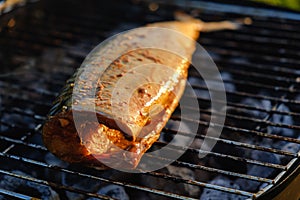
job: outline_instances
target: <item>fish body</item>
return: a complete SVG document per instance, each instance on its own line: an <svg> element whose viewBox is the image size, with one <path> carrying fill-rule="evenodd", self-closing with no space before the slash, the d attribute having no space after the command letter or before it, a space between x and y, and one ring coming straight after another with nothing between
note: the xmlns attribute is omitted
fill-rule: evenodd
<svg viewBox="0 0 300 200"><path fill-rule="evenodd" d="M188 69L196 45L195 41L198 37L203 23L199 20L181 15L182 21L160 22L146 25L147 28L140 28L119 34L91 52L77 71L67 82L61 93L54 102L53 106L49 113L48 119L43 127L43 140L46 147L55 155L65 161L72 163L81 163L105 167L104 163L114 163L125 168L135 168L143 155L159 137L161 131L176 108L183 93L186 82ZM96 114L97 122L88 120ZM80 120L74 120L74 114L80 116Z"/></svg>

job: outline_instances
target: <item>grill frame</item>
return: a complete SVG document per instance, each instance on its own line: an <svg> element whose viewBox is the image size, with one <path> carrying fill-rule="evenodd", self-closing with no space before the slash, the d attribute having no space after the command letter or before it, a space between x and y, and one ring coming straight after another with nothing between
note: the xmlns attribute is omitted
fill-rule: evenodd
<svg viewBox="0 0 300 200"><path fill-rule="evenodd" d="M48 165L44 163L33 160L28 159L18 156L10 156L7 152L15 148L16 145L22 145L43 151L47 151L43 146L34 144L26 141L30 137L40 132L41 124L45 117L38 114L32 113L18 109L16 109L12 112L21 113L41 122L37 126L30 130L18 140L13 139L8 137L1 136L0 139L13 144L9 145L0 155L0 157L5 157L11 159L18 160L19 162L36 165L42 166L46 168L50 168L62 170L69 173L73 173L75 171L68 171L68 169L59 169L59 167ZM220 190L224 190L228 192L239 193L252 196L256 198L256 196L260 196L264 199L264 195L268 194L270 195L276 193L280 189L275 189L272 184L265 190L272 189L270 193L265 193L267 192L263 190L264 194L253 194L248 192L238 191L214 185L211 185L195 181L182 180L178 179L183 182L186 181L192 184L200 186L204 186L209 187ZM63 39L68 38L68 35L64 33L60 35L60 34L54 32L50 33L52 34L56 40L55 41L52 37L50 41L48 41L46 36L41 33L37 35L42 35L40 40L42 41L41 44L35 45L31 48L37 51L41 50L45 46L59 46ZM115 184L120 185L131 188L139 188L139 190L143 190L149 192L149 193L153 192L159 195L164 195L168 196L172 198L183 198L183 196L178 195L169 193L151 188L143 187L139 187L139 185L124 184L124 182L114 182ZM243 131L246 133L257 134L262 136L280 139L284 139L291 142L295 142L300 144L300 140L294 139L281 138L277 136L264 134L260 131L254 131L244 130L234 127L230 127L234 130L239 132ZM30 36L24 35L21 28L17 33L12 39L17 41L19 46L23 46L32 43L25 38ZM286 166L280 167L282 170L291 169L299 163L299 154L289 154L286 152L280 151L276 151L277 153L290 155L296 157ZM0 172L3 174L19 177L33 181L39 183L51 186L55 186L55 184L28 177L22 176L5 171L1 170ZM281 180L292 177L292 175L299 172L299 168L293 172L285 173L285 175L289 174L288 178L282 175L273 180L261 179L268 182L272 181L276 186L278 182L280 188L283 183ZM32 88L24 86L22 89L32 92L44 95L50 95L54 96L55 92L44 90L40 91L37 89ZM217 139L218 141L230 144L241 145L247 148L259 149L260 147L226 140L227 139ZM293 103L297 105L297 103L290 100L287 100L281 97L269 97L269 99L277 102L286 103ZM176 180L176 177L172 176L168 176L164 174L154 172L149 174L149 176L168 177L168 178ZM275 113L299 115L298 113L288 112L275 110L275 112L269 110L268 113ZM22 129L23 127L19 125L9 124L1 121L1 125L10 126L13 128L18 128ZM63 190L68 190L81 193L86 193L79 190L75 189L71 187L66 187L62 186ZM45 105L45 103L40 101L34 102L30 101L29 103L33 103L36 105L49 107L51 105ZM9 95L4 96L13 100L21 100L17 95ZM88 196L109 199L109 197L107 196L92 194L92 193ZM291 78L282 81L285 82L297 84L297 81ZM254 95L253 94L252 98L264 99L268 96ZM232 96L233 95L242 96L246 94L241 93L233 92ZM1 190L0 189L0 193L9 195L9 191ZM267 151L274 151L273 149L267 148L261 148L262 150ZM209 123L201 121L196 123L202 123L202 125L207 126ZM85 30L87 35L95 33L89 30ZM84 52L77 52L79 55L79 57L84 57ZM259 162L248 160L244 160L247 162L252 162L259 165ZM92 177L102 181L107 182L107 179L99 179L99 177ZM179 7L185 7L185 9L189 9L187 5L179 5ZM98 34L104 38L106 34L102 32ZM209 37L206 36L206 44L209 43ZM286 90L288 91L293 91L292 84L291 87ZM227 173L220 170L215 170L219 173ZM299 126L294 125L292 128L299 129ZM177 163L178 165L188 165L185 163ZM196 149L189 148L189 151L196 151ZM2 109L1 107L1 113L5 111L6 108ZM285 127L290 127L292 126L279 125ZM22 195L20 194L12 194L12 196L17 195ZM66 20L75 21L70 18ZM55 83L58 85L62 85L62 83ZM16 85L17 89L21 88L17 85ZM108 183L113 183L110 179ZM206 168L206 170L211 170L213 169ZM28 5L30 6L34 8L34 5ZM174 115L172 119L177 118ZM205 137L204 135L200 135L200 137ZM250 176L250 180L254 178L255 177L251 177ZM76 57L76 53L72 56ZM51 83L51 79L47 80ZM274 163L274 167L278 166ZM280 67L275 69L280 70ZM266 123L266 120L261 122ZM71 36L70 41L73 40ZM237 105L234 102L233 105ZM68 74L62 75L67 76ZM244 178L249 178L248 176ZM201 85L199 88L201 89ZM219 156L221 155L215 154ZM60 188L60 186L56 186Z"/></svg>

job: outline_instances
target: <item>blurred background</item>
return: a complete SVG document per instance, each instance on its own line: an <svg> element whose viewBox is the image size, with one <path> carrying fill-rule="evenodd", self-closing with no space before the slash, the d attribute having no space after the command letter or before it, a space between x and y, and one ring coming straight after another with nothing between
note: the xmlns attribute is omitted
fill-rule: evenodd
<svg viewBox="0 0 300 200"><path fill-rule="evenodd" d="M300 10L300 1L298 0L253 0L253 1L262 3L271 5L281 7L290 9L298 11Z"/></svg>

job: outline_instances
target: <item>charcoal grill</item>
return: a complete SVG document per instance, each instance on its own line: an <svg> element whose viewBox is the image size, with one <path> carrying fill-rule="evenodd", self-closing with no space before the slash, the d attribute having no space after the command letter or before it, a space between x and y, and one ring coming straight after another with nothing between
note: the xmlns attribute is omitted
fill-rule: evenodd
<svg viewBox="0 0 300 200"><path fill-rule="evenodd" d="M91 0L80 3L69 0L42 0L16 9L9 13L0 16L0 62L1 66L0 83L0 177L0 199L22 199L43 198L48 195L50 187L63 200L71 197L82 198L115 199L106 193L98 193L99 189L108 185L122 186L131 199L197 199L206 192L224 195L233 194L235 199L272 199L283 190L292 187L291 182L299 179L300 147L300 92L299 87L300 63L298 50L300 46L299 27L300 14L263 7L251 3L240 5L226 4L226 2L210 1L201 2L191 1L116 1L104 2ZM199 41L213 58L221 72L227 89L227 103L228 107L225 126L220 138L208 138L218 142L212 152L202 151L195 147L186 147L186 153L171 165L178 170L185 168L193 176L181 176L166 169L140 174L128 174L112 170L101 171L94 167L86 167L64 163L51 156L43 145L41 138L41 128L53 100L66 80L81 63L90 50L110 35L151 22L172 20L173 10L181 9L200 17L205 21L216 21L224 19L239 19L251 16L253 23L235 31L222 31L210 33L202 33ZM197 93L201 111L201 119L195 121L188 119L181 119L176 110L170 121L184 120L190 123L198 123L200 128L196 138L203 139L209 122L210 112L210 98L206 95L207 89L199 74L191 66L189 79ZM250 182L258 186L255 190L211 181L220 175L231 183ZM164 137L153 146L163 146L177 132L171 127L166 127L163 132ZM252 156L253 152L261 152L266 157L276 157L280 162L264 158ZM260 175L248 173L250 168L265 171ZM203 159L196 159L199 153L208 153ZM189 136L188 131L177 134ZM295 193L291 198L300 198ZM12 182L20 182L12 187ZM190 190L197 190L193 194ZM173 150L179 147L173 146Z"/></svg>

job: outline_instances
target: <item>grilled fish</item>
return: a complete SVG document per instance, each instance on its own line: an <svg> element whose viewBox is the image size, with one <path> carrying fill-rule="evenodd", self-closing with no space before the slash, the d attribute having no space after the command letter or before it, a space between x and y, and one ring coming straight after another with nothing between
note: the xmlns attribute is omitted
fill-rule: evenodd
<svg viewBox="0 0 300 200"><path fill-rule="evenodd" d="M199 35L199 31L208 31L222 29L233 29L237 28L236 24L230 22L206 23L182 13L177 13L176 16L179 21L159 22L146 25L150 29L136 29L118 35L90 54L74 75L70 78L60 94L55 101L42 130L44 144L52 153L65 161L72 163L81 163L91 165L95 165L106 168L105 163L116 163L125 168L132 169L137 166L142 156L159 137L161 131L177 106L185 87L188 69L192 55L195 49L195 41ZM167 35L162 32L156 31L156 27L162 30L171 30L177 33ZM155 48L141 48L141 46L158 44L163 49ZM79 127L74 123L74 113L80 116ZM96 114L97 122L89 120L93 113L93 109ZM177 35L178 33L192 39L183 39ZM77 86L76 93L74 86L77 79ZM181 54L170 53L175 51ZM94 92L91 88L96 88Z"/></svg>

